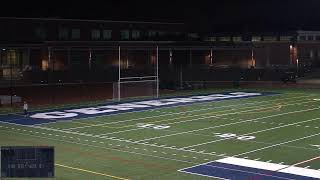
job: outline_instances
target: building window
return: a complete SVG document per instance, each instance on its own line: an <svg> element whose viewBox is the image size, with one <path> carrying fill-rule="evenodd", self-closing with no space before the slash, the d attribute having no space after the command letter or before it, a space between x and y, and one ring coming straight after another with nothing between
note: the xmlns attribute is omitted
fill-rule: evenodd
<svg viewBox="0 0 320 180"><path fill-rule="evenodd" d="M264 36L264 41L277 41L277 37L275 36Z"/></svg>
<svg viewBox="0 0 320 180"><path fill-rule="evenodd" d="M49 66L48 60L44 59L42 59L41 64L41 69L44 71L48 70Z"/></svg>
<svg viewBox="0 0 320 180"><path fill-rule="evenodd" d="M216 38L217 37L208 37L207 36L206 41L212 41L213 42L217 41Z"/></svg>
<svg viewBox="0 0 320 180"><path fill-rule="evenodd" d="M72 29L71 34L71 38L74 39L80 39L80 29Z"/></svg>
<svg viewBox="0 0 320 180"><path fill-rule="evenodd" d="M112 30L103 30L103 38L104 40L108 40L112 39Z"/></svg>
<svg viewBox="0 0 320 180"><path fill-rule="evenodd" d="M226 42L231 40L231 37L226 36L224 37L219 37L219 41L221 41Z"/></svg>
<svg viewBox="0 0 320 180"><path fill-rule="evenodd" d="M191 39L198 39L199 37L200 36L196 33L188 33L188 38Z"/></svg>
<svg viewBox="0 0 320 180"><path fill-rule="evenodd" d="M120 33L121 38L120 36L121 40L128 40L129 38L129 30L122 30Z"/></svg>
<svg viewBox="0 0 320 180"><path fill-rule="evenodd" d="M310 57L309 55L310 59L312 59L314 58L314 54L313 50L310 50L310 55L309 53Z"/></svg>
<svg viewBox="0 0 320 180"><path fill-rule="evenodd" d="M132 33L132 39L139 39L141 36L141 32L138 30L133 30Z"/></svg>
<svg viewBox="0 0 320 180"><path fill-rule="evenodd" d="M242 41L242 37L240 36L235 36L232 38L234 42L241 42Z"/></svg>
<svg viewBox="0 0 320 180"><path fill-rule="evenodd" d="M299 40L304 41L306 40L306 36L299 36Z"/></svg>
<svg viewBox="0 0 320 180"><path fill-rule="evenodd" d="M157 36L156 35L156 31L148 31L148 36L149 38Z"/></svg>
<svg viewBox="0 0 320 180"><path fill-rule="evenodd" d="M60 28L59 31L59 38L60 40L64 40L68 39L69 34L68 33L68 29L66 28Z"/></svg>
<svg viewBox="0 0 320 180"><path fill-rule="evenodd" d="M91 32L91 39L95 40L99 40L100 38L100 30L96 29L93 29Z"/></svg>
<svg viewBox="0 0 320 180"><path fill-rule="evenodd" d="M160 38L161 37L165 37L169 34L168 33L164 31L160 31L158 33Z"/></svg>
<svg viewBox="0 0 320 180"><path fill-rule="evenodd" d="M35 29L35 34L36 38L41 39L46 39L47 36L45 28L39 27Z"/></svg>
<svg viewBox="0 0 320 180"><path fill-rule="evenodd" d="M318 34L316 37L316 41L320 41L320 36Z"/></svg>
<svg viewBox="0 0 320 180"><path fill-rule="evenodd" d="M280 41L291 41L292 40L292 36L280 36Z"/></svg>
<svg viewBox="0 0 320 180"><path fill-rule="evenodd" d="M252 42L257 42L261 41L261 37L259 36L253 36L252 38Z"/></svg>
<svg viewBox="0 0 320 180"><path fill-rule="evenodd" d="M308 40L311 41L313 40L313 36L308 36Z"/></svg>

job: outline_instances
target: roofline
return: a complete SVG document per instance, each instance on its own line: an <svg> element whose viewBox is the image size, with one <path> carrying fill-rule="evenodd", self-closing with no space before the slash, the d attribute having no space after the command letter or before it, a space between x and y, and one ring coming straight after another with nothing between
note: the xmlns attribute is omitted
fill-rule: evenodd
<svg viewBox="0 0 320 180"><path fill-rule="evenodd" d="M112 23L128 23L145 24L158 24L175 25L184 25L184 23L178 23L161 22L143 21L122 21L104 20L99 20L81 19L72 19L54 18L31 18L13 17L0 17L0 19L20 20L35 20L52 21L67 21L84 22L95 22Z"/></svg>

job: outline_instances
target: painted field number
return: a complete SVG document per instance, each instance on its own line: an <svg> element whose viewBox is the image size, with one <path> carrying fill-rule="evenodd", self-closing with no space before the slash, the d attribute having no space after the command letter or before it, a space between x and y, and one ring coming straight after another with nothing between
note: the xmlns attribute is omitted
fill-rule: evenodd
<svg viewBox="0 0 320 180"><path fill-rule="evenodd" d="M231 133L226 133L222 134L218 133L215 133L217 137L232 139L235 138L233 139L244 140L251 140L257 138L254 136L244 136Z"/></svg>
<svg viewBox="0 0 320 180"><path fill-rule="evenodd" d="M171 127L169 126L164 125L160 125L150 124L139 123L138 122L137 127L146 128L151 128L160 130L161 129L166 129Z"/></svg>

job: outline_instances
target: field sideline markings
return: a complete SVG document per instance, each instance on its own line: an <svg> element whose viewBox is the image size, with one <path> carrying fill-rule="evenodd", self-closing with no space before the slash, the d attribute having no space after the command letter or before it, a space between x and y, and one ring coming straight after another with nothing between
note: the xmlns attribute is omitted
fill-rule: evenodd
<svg viewBox="0 0 320 180"><path fill-rule="evenodd" d="M105 146L100 146L89 144L79 142L71 141L64 140L55 138L39 136L30 134L23 133L17 132L13 132L19 134L26 135L34 137L46 139L58 141L68 143L80 145L84 146L93 147L110 150L112 150L125 153L133 154L138 155L151 157L161 159L170 160L178 162L182 162L192 164L198 164L197 162L181 160L180 159L176 159L159 156L152 155L146 154L141 153L137 152L130 151L117 149L113 148L103 147ZM11 133L9 132L13 133L12 131L7 131L7 132ZM6 131L5 129L4 131Z"/></svg>
<svg viewBox="0 0 320 180"><path fill-rule="evenodd" d="M176 105L168 107L160 107L153 109L142 110L125 112L117 113L113 114L103 115L93 117L81 118L77 118L74 120L82 120L95 118L111 116L124 114L131 113L142 112L151 111L155 111L156 109L160 110L165 109L169 109L173 107L181 107L188 106L191 104L183 104L179 105ZM240 101L245 100L256 97L266 97L271 95L265 95L263 96L257 96L244 98L226 99L227 100ZM210 101L191 103L194 104L199 105L206 104L223 102L225 101L221 101L217 100L219 101ZM286 95L290 95L290 93L285 93L287 94L281 93L275 93L277 94L273 94L270 96ZM186 96L200 96L204 94L198 94L194 95L190 94ZM168 96L163 98L174 98L178 96ZM316 96L315 94L314 94L310 94L305 97ZM215 93L219 94L219 92L212 92L210 93ZM260 101L256 101L257 103ZM163 112L166 114L169 114L167 113ZM232 91L235 92L237 91ZM64 121L59 121L62 122ZM52 122L55 123L57 122ZM51 123L46 123L49 124ZM222 93L221 91L220 93ZM264 91L263 93L265 93ZM302 95L301 97L303 97ZM129 101L128 103L130 103ZM98 122L100 122L99 120Z"/></svg>
<svg viewBox="0 0 320 180"><path fill-rule="evenodd" d="M73 167L57 163L55 163L55 166L57 166L65 168L79 171L88 173L102 176L114 178L113 179L125 180L129 180L129 179L116 176L111 175L109 174L97 172L81 168Z"/></svg>
<svg viewBox="0 0 320 180"><path fill-rule="evenodd" d="M313 135L306 136L292 140L287 141L275 144L261 148L249 151L242 153L232 156L232 157L236 157L245 155L256 152L263 150L268 149L275 147L280 146L284 144L286 144L294 142L301 140L307 139L312 137L319 136L320 134L320 133L315 133L317 134L311 134Z"/></svg>
<svg viewBox="0 0 320 180"><path fill-rule="evenodd" d="M226 107L234 107L246 105L251 104L259 104L267 102L271 102L276 101L288 99L298 99L306 97L310 97L310 95L306 96L294 97L288 98L284 98L272 100L260 101L256 101L248 103L243 104L231 105L217 107L211 108L207 108L199 109L188 111L173 113L168 113L152 116L150 116L138 118L122 121L110 122L109 123L95 124L88 126L84 126L72 128L68 128L67 130L77 129L89 127L96 126L101 126L109 124L115 124L132 121L147 119L152 118L165 116L169 116L183 114L194 112L203 111L207 110L218 109Z"/></svg>
<svg viewBox="0 0 320 180"><path fill-rule="evenodd" d="M98 138L106 140L110 140L122 142L134 144L146 146L150 147L154 147L168 149L185 152L189 152L198 154L207 155L213 155L219 157L225 157L227 156L217 154L207 153L194 151L186 150L180 148L164 146L162 145L158 145L142 143L134 142L126 140L121 140L117 138L109 137L108 138L99 136L99 137L94 135L90 135L82 133L77 133L70 131L71 132L67 131L54 129L43 127L37 127L40 129L55 131L65 133L77 135L82 135L87 137L91 137ZM84 141L88 141L90 140L86 140ZM112 146L112 144L109 145Z"/></svg>
<svg viewBox="0 0 320 180"><path fill-rule="evenodd" d="M215 126L199 129L192 130L188 131L182 132L171 134L161 136L150 138L144 139L139 141L139 142L152 140L154 139L158 139L160 138L173 136L178 135L190 133L205 130L212 129L220 127L230 126L231 125L238 124L242 123L249 122L256 120L269 118L274 117L290 114L298 113L303 112L315 110L320 109L320 107L318 108L313 108L304 110L294 111L278 114L266 116L252 119L245 120L237 122L226 124Z"/></svg>
<svg viewBox="0 0 320 180"><path fill-rule="evenodd" d="M99 124L94 124L87 126L83 126L71 128L65 129L67 130L78 129L90 127L107 125L110 124L116 124L121 123L134 121L147 119L159 117L166 116L170 116L184 114L201 111L205 111L208 110L225 108L232 107L236 107L246 105L250 105L250 104L254 105L255 104L259 104L263 103L276 101L290 99L298 99L303 98L310 97L310 95L306 96L292 97L288 97L279 99L260 101L257 101L241 104L232 105L222 106L210 108L205 108L188 111L173 113L168 113L157 115L144 117L131 119L123 121L118 121L105 123ZM79 120L83 120L83 118L81 119L77 119ZM304 100L306 99L301 99ZM64 121L59 121L62 122ZM165 106L164 108L166 108Z"/></svg>
<svg viewBox="0 0 320 180"><path fill-rule="evenodd" d="M280 145L283 147L291 148L300 149L309 150L316 151L320 151L320 149L310 148L302 146L285 145L284 145ZM269 145L273 145L274 143L265 142L250 140L251 141L247 141L245 142L253 143L262 144Z"/></svg>
<svg viewBox="0 0 320 180"><path fill-rule="evenodd" d="M258 107L263 107L261 108L257 108L241 111L237 111L224 114L215 114L219 112L211 113L204 113L207 114L214 114L216 115L208 116L204 116L204 114L198 115L187 116L175 118L169 119L167 119L156 121L149 122L152 123L161 122L177 120L177 119L181 119L188 118L196 116L201 116L200 118L185 120L175 122L164 124L161 125L167 125L184 123L194 121L206 119L215 118L229 115L233 115L245 112L255 111L261 109L265 109L264 106L269 106L267 105L262 105L260 106L255 106ZM100 134L98 135L103 135L116 134L125 132L134 131L138 130L145 129L143 126L142 128L126 129L128 130L117 131L108 133ZM292 104L288 103L289 104L285 104L282 106L289 106L303 104L310 103L313 101L309 101L305 102L305 101L301 103L296 103ZM226 110L224 111L220 111L220 113L222 112L229 111L231 110ZM296 100L295 102L297 102ZM234 111L233 109L232 111ZM203 116L205 117L202 117Z"/></svg>
<svg viewBox="0 0 320 180"><path fill-rule="evenodd" d="M278 172L283 170L286 169L293 167L298 167L298 165L305 164L306 163L320 159L320 156L319 156L306 160L293 164L279 169L274 172ZM305 166L307 167L303 167L305 168L309 168L311 166Z"/></svg>
<svg viewBox="0 0 320 180"><path fill-rule="evenodd" d="M261 176L274 177L278 179L292 180L296 180L294 179L288 178L277 176L271 174L261 173L249 171L236 169L224 167L217 166L206 164L202 165L204 166L213 167L215 168L222 169L232 170L230 171L244 172L249 174L253 174L256 176L252 176L255 177L253 178L252 179L260 179L260 178L263 179L261 177L259 178L255 178L256 177ZM271 160L267 161L265 162L271 162ZM210 177L214 177L212 176L207 176ZM248 179L250 180L251 179L250 177ZM184 172L183 170L182 172Z"/></svg>
<svg viewBox="0 0 320 180"><path fill-rule="evenodd" d="M249 133L238 135L240 136L244 136L251 135L259 133L273 130L285 127L294 126L294 125L304 123L313 121L318 120L320 119L320 118L315 118L307 120L294 123L283 125L261 130ZM185 148L197 147L198 146L209 144L216 142L222 141L224 140L231 139L233 138L222 138L224 139L220 139L216 140L203 143L193 145L184 147Z"/></svg>
<svg viewBox="0 0 320 180"><path fill-rule="evenodd" d="M87 135L83 133L77 133L70 131L70 132L62 130L58 130L50 128L42 127L37 127L41 129L51 130L58 131L66 133L76 134L81 135ZM279 116L279 114L275 115L272 116ZM92 136L91 134L91 137L95 137L97 136ZM103 138L106 139L111 139L109 138ZM289 114L292 113L291 111ZM289 113L284 113L287 114ZM265 118L267 117L262 117ZM116 140L118 139L113 139ZM238 124L237 122L236 124ZM113 140L112 138L111 140Z"/></svg>
<svg viewBox="0 0 320 180"><path fill-rule="evenodd" d="M136 144L149 146L163 148L169 149L173 149L179 151L193 152L194 153L201 154L214 155L211 153L203 153L195 151L192 151L180 148L164 147L158 146L160 145L147 144L143 143L139 143L139 141L135 141L137 142L129 142L135 144ZM41 128L39 127L41 129L53 130L54 131L62 132L74 134L79 134L79 133L70 132L62 130L58 130L42 127ZM80 133L81 134L79 135L83 135L91 137L97 137L95 136L90 135L90 136L86 134ZM128 141L116 139L111 139L112 140L120 141L121 142L125 142L123 141L127 142ZM99 138L106 139L110 139L110 138L99 137ZM222 155L218 155L216 156L220 156ZM287 114L289 113L284 113ZM291 111L290 113L292 113Z"/></svg>

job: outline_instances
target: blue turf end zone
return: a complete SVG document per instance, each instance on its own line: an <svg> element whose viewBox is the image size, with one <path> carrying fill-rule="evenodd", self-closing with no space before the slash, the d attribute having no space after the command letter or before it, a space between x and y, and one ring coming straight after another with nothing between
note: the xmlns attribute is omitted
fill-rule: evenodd
<svg viewBox="0 0 320 180"><path fill-rule="evenodd" d="M143 100L128 101L122 102L117 102L101 104L93 106L84 106L64 108L55 109L39 111L32 112L26 117L21 113L14 114L0 115L0 122L16 124L21 125L39 125L43 124L56 122L61 121L69 121L86 118L88 120L95 117L117 114L142 111L160 108L189 105L197 103L212 102L226 100L235 99L239 99L255 97L261 96L276 95L280 93L272 93L262 92L264 93L256 92L249 92L240 92L241 93L253 93L252 95L244 97L233 95L231 95L239 92L231 92L204 94L199 94L191 96L185 96L167 97L158 99L159 102L166 102L168 105L155 106L150 103L144 107L141 107L141 102L152 101L155 99ZM120 106L125 104L134 104L140 106L139 108L128 108L125 110L117 110L110 112L103 113L89 114L74 112L75 110L88 108L95 109L108 106ZM192 101L192 97L193 98L198 97L205 97L217 96L218 98L211 100ZM51 116L47 116L47 118L39 118L35 115L44 114L49 114L54 112L55 118L48 118ZM68 113L74 116L62 117L62 114L66 114ZM190 97L191 101L187 101ZM224 95L227 98L223 98Z"/></svg>
<svg viewBox="0 0 320 180"><path fill-rule="evenodd" d="M235 165L223 163L215 162L209 162L209 163L196 166L180 170L178 171L182 172L197 175L215 178L219 179L242 180L293 180L291 179L298 180L315 180L318 178L313 178L309 177L296 175L285 173L273 171L264 170L256 168L253 168Z"/></svg>

